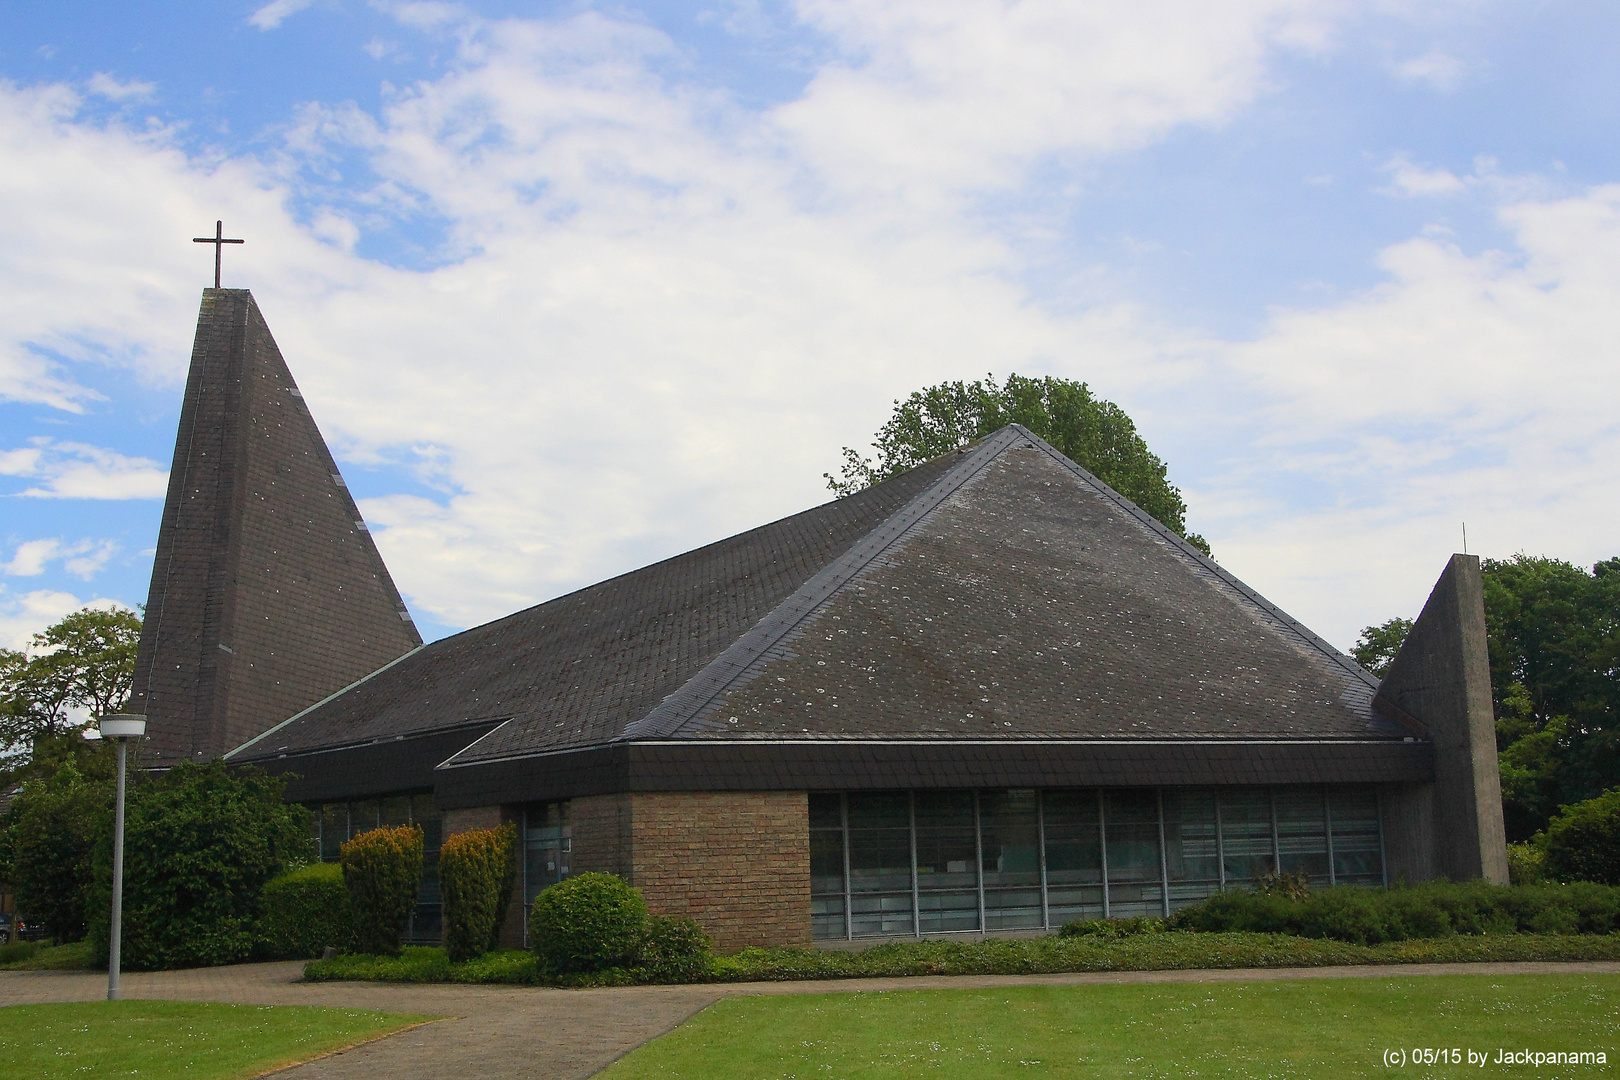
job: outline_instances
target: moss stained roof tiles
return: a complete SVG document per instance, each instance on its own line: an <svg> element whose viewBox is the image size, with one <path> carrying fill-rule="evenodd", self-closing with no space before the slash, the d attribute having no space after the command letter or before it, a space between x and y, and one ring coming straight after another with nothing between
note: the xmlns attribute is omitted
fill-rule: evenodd
<svg viewBox="0 0 1620 1080"><path fill-rule="evenodd" d="M856 494L509 616L427 647L232 754L243 761L421 733L481 718L504 721L445 764L472 765L615 742L1153 740L1400 740L1406 733L1371 711L1377 680L1022 427L1010 426L965 453L948 456Z"/></svg>

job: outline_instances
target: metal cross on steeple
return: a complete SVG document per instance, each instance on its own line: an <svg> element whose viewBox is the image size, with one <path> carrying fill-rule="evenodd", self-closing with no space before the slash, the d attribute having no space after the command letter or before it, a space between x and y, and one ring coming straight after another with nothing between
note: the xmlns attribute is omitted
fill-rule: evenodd
<svg viewBox="0 0 1620 1080"><path fill-rule="evenodd" d="M224 238L222 221L216 221L216 233L214 237L207 237L193 238L194 243L209 243L215 245L215 289L221 288L221 261L222 245L227 244L243 244L246 240Z"/></svg>

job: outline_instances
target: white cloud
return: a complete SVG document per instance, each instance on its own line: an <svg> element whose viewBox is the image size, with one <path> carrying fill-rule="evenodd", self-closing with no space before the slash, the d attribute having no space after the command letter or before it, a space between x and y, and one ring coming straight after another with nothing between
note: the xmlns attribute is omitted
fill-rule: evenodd
<svg viewBox="0 0 1620 1080"><path fill-rule="evenodd" d="M90 93L115 101L149 98L156 91L156 84L134 80L120 82L114 77L104 72L96 72L87 82L87 88Z"/></svg>
<svg viewBox="0 0 1620 1080"><path fill-rule="evenodd" d="M16 593L0 582L0 647L20 651L26 650L33 635L44 630L64 616L85 607L111 611L125 606L103 597L84 601L67 592L52 590L36 590L25 593Z"/></svg>
<svg viewBox="0 0 1620 1080"><path fill-rule="evenodd" d="M262 31L269 31L278 28L283 21L290 16L306 9L312 5L313 0L273 0L254 11L248 18L247 22Z"/></svg>
<svg viewBox="0 0 1620 1080"><path fill-rule="evenodd" d="M166 494L168 472L159 463L150 459L127 456L108 449L75 442L59 442L46 437L35 437L29 447L0 452L0 474L40 480L41 484L19 492L22 496L39 498L128 499L162 498Z"/></svg>
<svg viewBox="0 0 1620 1080"><path fill-rule="evenodd" d="M178 391L207 262L187 241L221 213L249 242L226 263L227 283L252 286L313 412L344 462L401 462L443 495L370 498L362 509L411 604L453 624L469 624L815 503L839 446L863 444L897 396L932 381L1014 370L1082 378L1126 407L1188 481L1194 520L1226 563L1334 640L1421 603L1464 516L1481 549L1597 557L1614 534L1615 424L1602 407L1617 389L1605 362L1620 313L1614 191L1555 197L1479 162L1467 177L1402 161L1390 171L1399 194L1470 192L1499 204L1515 242L1502 252L1465 252L1442 234L1421 233L1382 252L1384 284L1330 308L1279 311L1257 341L1219 343L1122 301L1044 308L1018 283L1029 268L1008 235L962 207L975 192L1018 192L1032 163L1118 153L1187 124L1219 125L1269 88L1268 57L1331 45L1335 4L1268 2L1211 6L1155 0L1141 4L805 4L801 14L832 37L834 53L799 101L762 113L665 74L681 53L655 30L589 13L558 22L477 22L449 7L411 7L402 17L449 27L461 53L442 75L393 93L382 110L310 107L275 161L190 159L157 135L80 122L71 92L0 88L1 197L29 211L0 218L0 393L68 410L88 399L95 365L116 364ZM48 441L0 453L0 472L38 478L41 495L96 488L162 494L157 462L107 459ZM360 259L355 244L377 218L421 212L446 222L448 265L418 273ZM368 156L379 178L371 189L325 192L303 167L329 151Z"/></svg>
<svg viewBox="0 0 1620 1080"><path fill-rule="evenodd" d="M1443 168L1425 168L1415 164L1405 155L1397 155L1384 165L1384 170L1390 174L1392 182L1389 188L1383 189L1386 194L1409 197L1428 197L1458 195L1468 191L1468 184L1454 173Z"/></svg>
<svg viewBox="0 0 1620 1080"><path fill-rule="evenodd" d="M27 541L19 544L9 562L0 563L0 573L12 576L37 576L43 573L50 562L61 562L65 571L87 581L101 570L118 549L117 543L110 540L95 541L86 539L69 544L54 538Z"/></svg>
<svg viewBox="0 0 1620 1080"><path fill-rule="evenodd" d="M1443 93L1449 93L1459 86L1466 72L1466 65L1459 59L1441 51L1431 51L1422 55L1394 63L1392 70L1397 79L1405 84L1424 83Z"/></svg>

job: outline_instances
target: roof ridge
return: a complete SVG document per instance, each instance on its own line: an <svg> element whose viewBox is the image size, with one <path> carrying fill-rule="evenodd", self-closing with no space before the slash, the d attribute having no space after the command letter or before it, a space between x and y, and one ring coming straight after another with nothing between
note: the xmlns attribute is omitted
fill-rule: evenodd
<svg viewBox="0 0 1620 1080"><path fill-rule="evenodd" d="M1005 451L1034 437L1020 425L1009 424L962 453L965 459L870 530L844 553L821 569L716 657L644 716L626 725L614 742L672 737L696 718L824 604L918 525L922 520Z"/></svg>
<svg viewBox="0 0 1620 1080"><path fill-rule="evenodd" d="M1125 510L1140 523L1155 532L1181 554L1195 562L1199 568L1212 574L1310 645L1320 651L1349 674L1375 690L1381 681L1332 645L1189 542L1115 489L1022 425L1012 424L1028 438L1030 442Z"/></svg>

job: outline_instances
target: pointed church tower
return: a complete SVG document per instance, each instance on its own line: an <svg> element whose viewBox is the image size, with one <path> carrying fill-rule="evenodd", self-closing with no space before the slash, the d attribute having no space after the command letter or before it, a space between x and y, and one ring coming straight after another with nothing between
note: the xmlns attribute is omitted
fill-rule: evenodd
<svg viewBox="0 0 1620 1080"><path fill-rule="evenodd" d="M420 645L421 639L249 290L215 288L204 291L157 547L130 709L148 716L146 763L157 768L214 758Z"/></svg>

